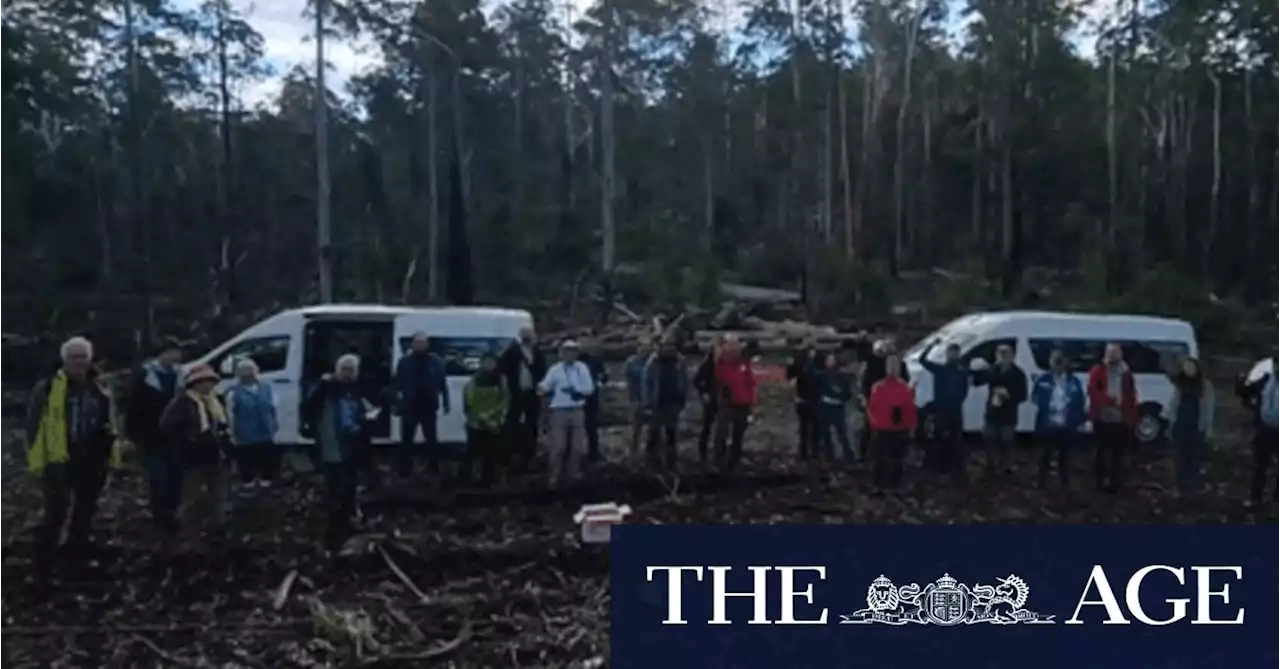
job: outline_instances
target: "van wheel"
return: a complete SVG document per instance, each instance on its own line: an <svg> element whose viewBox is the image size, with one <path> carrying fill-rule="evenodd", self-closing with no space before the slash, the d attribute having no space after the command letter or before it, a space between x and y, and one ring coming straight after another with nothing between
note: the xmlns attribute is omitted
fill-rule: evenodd
<svg viewBox="0 0 1280 669"><path fill-rule="evenodd" d="M1161 415L1161 407L1156 404L1144 404L1139 407L1139 417L1135 429L1135 437L1140 444L1155 444L1164 440L1167 426Z"/></svg>

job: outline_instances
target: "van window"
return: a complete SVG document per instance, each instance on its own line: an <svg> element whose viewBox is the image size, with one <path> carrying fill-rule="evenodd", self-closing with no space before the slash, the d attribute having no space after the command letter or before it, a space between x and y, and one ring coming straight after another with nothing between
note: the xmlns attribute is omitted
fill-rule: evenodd
<svg viewBox="0 0 1280 669"><path fill-rule="evenodd" d="M1086 372L1100 361L1107 344L1114 341L1120 344L1127 364L1134 374L1165 374L1179 358L1189 355L1189 347L1185 342L1169 340L1112 340L1090 339L1055 339L1042 338L1027 340L1037 367L1043 370L1048 369L1049 356L1055 348L1061 348L1067 358L1070 371L1080 373Z"/></svg>
<svg viewBox="0 0 1280 669"><path fill-rule="evenodd" d="M247 339L236 344L212 361L211 366L216 370L222 369L223 361L228 359L239 360L247 357L253 360L259 368L260 373L280 372L286 368L291 337L287 335L276 335Z"/></svg>
<svg viewBox="0 0 1280 669"><path fill-rule="evenodd" d="M1017 350L1017 340L1014 338L1005 338L985 341L971 349L962 355L962 361L966 366L975 359L982 359L989 365L995 365L996 359L996 351L1001 346L1010 346L1015 352L1015 359Z"/></svg>
<svg viewBox="0 0 1280 669"><path fill-rule="evenodd" d="M513 341L514 337L430 337L429 342L429 350L442 358L446 365L446 374L450 376L471 376L479 367L480 358L487 352L497 356ZM401 354L409 354L413 337L401 337L400 342Z"/></svg>

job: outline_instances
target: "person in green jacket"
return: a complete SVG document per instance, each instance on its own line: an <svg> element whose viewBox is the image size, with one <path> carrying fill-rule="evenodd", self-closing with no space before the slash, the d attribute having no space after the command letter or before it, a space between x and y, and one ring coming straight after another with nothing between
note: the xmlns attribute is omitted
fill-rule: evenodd
<svg viewBox="0 0 1280 669"><path fill-rule="evenodd" d="M509 395L505 379L498 372L496 355L486 354L481 358L480 368L465 387L463 396L468 440L467 463L459 478L470 478L479 469L481 486L492 485L495 477L505 478L508 463L502 441L502 435L509 403Z"/></svg>

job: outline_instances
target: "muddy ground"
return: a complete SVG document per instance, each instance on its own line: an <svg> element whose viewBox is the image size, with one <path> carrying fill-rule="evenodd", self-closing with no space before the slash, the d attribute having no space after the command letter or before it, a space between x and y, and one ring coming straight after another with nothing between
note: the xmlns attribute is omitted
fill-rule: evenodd
<svg viewBox="0 0 1280 669"><path fill-rule="evenodd" d="M1075 489L1035 490L1031 450L1021 451L1017 475L992 481L980 477L981 453L969 460L974 484L961 490L920 472L916 453L902 492L879 499L870 495L867 472L862 467L800 466L793 463L794 421L781 388L770 388L748 436L747 467L730 481L696 471L693 449L698 411L689 410L682 430L685 470L680 476L657 475L627 461L620 397L610 398L603 439L610 463L595 471L590 485L555 496L519 480L504 491L440 490L437 482L420 477L404 485L388 476L385 488L363 494L363 531L336 560L324 560L315 544L322 524L316 475L300 470L278 488L233 497L232 526L238 538L223 559L208 555L194 537L180 557L166 563L154 556L155 538L147 526L142 476L130 470L113 475L98 517L95 552L87 566L60 565L52 587L40 587L33 578L31 531L39 517L39 496L12 456L6 457L3 496L3 661L10 667L338 667L342 666L593 667L608 665L608 549L579 546L571 517L580 503L614 500L632 505L638 523L1276 523L1275 505L1256 515L1243 510L1250 464L1246 416L1224 399L1223 433L1209 462L1210 493L1195 501L1175 502L1167 491L1173 478L1169 458L1159 449L1135 457L1130 488L1114 497L1092 491L1087 448L1076 458ZM294 572L286 597L278 594Z"/></svg>

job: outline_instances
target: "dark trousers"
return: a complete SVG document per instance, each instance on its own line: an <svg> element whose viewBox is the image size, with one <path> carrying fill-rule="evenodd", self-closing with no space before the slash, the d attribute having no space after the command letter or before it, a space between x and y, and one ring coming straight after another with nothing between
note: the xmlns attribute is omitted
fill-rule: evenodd
<svg viewBox="0 0 1280 669"><path fill-rule="evenodd" d="M99 458L73 457L68 463L48 464L43 473L44 517L38 536L38 548L46 555L56 547L70 509L71 520L68 535L69 543L85 543L89 538L92 523L106 478L106 462Z"/></svg>
<svg viewBox="0 0 1280 669"><path fill-rule="evenodd" d="M801 460L808 460L817 448L818 434L818 422L819 418L817 407L810 401L795 403L795 412L797 417L799 446L798 455Z"/></svg>
<svg viewBox="0 0 1280 669"><path fill-rule="evenodd" d="M184 480L182 467L174 453L154 452L143 459L148 473L149 505L153 523L163 533L169 535L177 534L178 528L177 512L181 503Z"/></svg>
<svg viewBox="0 0 1280 669"><path fill-rule="evenodd" d="M537 457L537 446L541 401L535 392L517 392L512 395L507 415L506 436L506 447L509 451L512 459L516 460L522 466L528 466Z"/></svg>
<svg viewBox="0 0 1280 669"><path fill-rule="evenodd" d="M717 420L718 412L718 404L714 402L702 403L701 422L698 443L698 452L700 460L704 465L707 461L708 451L708 445L711 440Z"/></svg>
<svg viewBox="0 0 1280 669"><path fill-rule="evenodd" d="M1123 423L1108 423L1100 421L1094 424L1094 435L1096 444L1095 459L1095 484L1098 489L1116 492L1123 486L1127 453L1132 436L1132 430Z"/></svg>
<svg viewBox="0 0 1280 669"><path fill-rule="evenodd" d="M1171 439L1174 459L1176 488L1181 494L1190 495L1200 492L1201 484L1201 475L1200 470L1204 462L1207 450L1207 442L1204 434L1196 430L1181 430L1175 429Z"/></svg>
<svg viewBox="0 0 1280 669"><path fill-rule="evenodd" d="M855 454L853 450L848 429L847 414L845 404L829 404L825 403L818 407L817 443L816 452L820 458L834 459L835 453L834 447L837 443L845 460L851 461L855 459Z"/></svg>
<svg viewBox="0 0 1280 669"><path fill-rule="evenodd" d="M873 478L875 486L884 488L895 487L901 484L904 474L904 461L907 453L908 443L908 433L899 431L872 431L872 437L874 441L873 450Z"/></svg>
<svg viewBox="0 0 1280 669"><path fill-rule="evenodd" d="M325 545L330 550L338 550L350 534L350 523L356 509L357 477L357 470L352 463L323 463L325 484L326 506L328 516L325 534Z"/></svg>
<svg viewBox="0 0 1280 669"><path fill-rule="evenodd" d="M717 467L726 472L732 472L740 463L743 452L743 443L750 416L750 407L735 405L727 405L721 407L717 415L717 420L715 428L715 451Z"/></svg>
<svg viewBox="0 0 1280 669"><path fill-rule="evenodd" d="M1017 436L1016 431L1016 423L1012 424L992 421L989 415L984 430L984 448L986 449L985 470L988 475L1003 472L1011 471Z"/></svg>
<svg viewBox="0 0 1280 669"><path fill-rule="evenodd" d="M934 433L926 457L926 466L938 473L955 477L959 481L967 481L966 445L964 441L962 408L937 410L934 419Z"/></svg>
<svg viewBox="0 0 1280 669"><path fill-rule="evenodd" d="M1277 451L1277 429L1272 427L1258 426L1252 441L1253 461L1253 468L1250 487L1251 501L1258 506L1262 503L1266 482L1270 468L1275 460Z"/></svg>
<svg viewBox="0 0 1280 669"><path fill-rule="evenodd" d="M677 467L678 459L677 437L680 408L669 408L659 407L651 411L649 415L649 426L647 442L647 456L650 463L663 466L669 470L673 470Z"/></svg>
<svg viewBox="0 0 1280 669"><path fill-rule="evenodd" d="M484 430L467 427L467 440L468 438L466 465L459 477L477 480L483 485L490 485L498 473L505 470L505 458L506 452L503 446L503 433L499 430Z"/></svg>
<svg viewBox="0 0 1280 669"><path fill-rule="evenodd" d="M261 479L267 481L271 481L275 479L278 473L281 461L281 450L272 442L261 442L249 444L240 444L235 447L236 463L242 481L248 483Z"/></svg>
<svg viewBox="0 0 1280 669"><path fill-rule="evenodd" d="M411 475L415 456L422 452L426 452L430 474L439 471L439 450L437 446L437 415L435 409L423 409L404 413L401 417L401 443L398 450L397 467L400 477L407 477ZM420 446L415 442L416 435L420 429L423 436L424 443Z"/></svg>
<svg viewBox="0 0 1280 669"><path fill-rule="evenodd" d="M600 443L599 439L600 417L600 395L598 391L587 399L584 405L584 416L587 447L587 461L593 463L600 461Z"/></svg>
<svg viewBox="0 0 1280 669"><path fill-rule="evenodd" d="M1058 472L1058 478L1062 487L1068 487L1070 480L1070 455L1076 441L1078 433L1073 429L1049 427L1037 436L1039 443L1039 459L1038 482L1041 488L1048 485L1049 474L1052 464L1056 460Z"/></svg>

